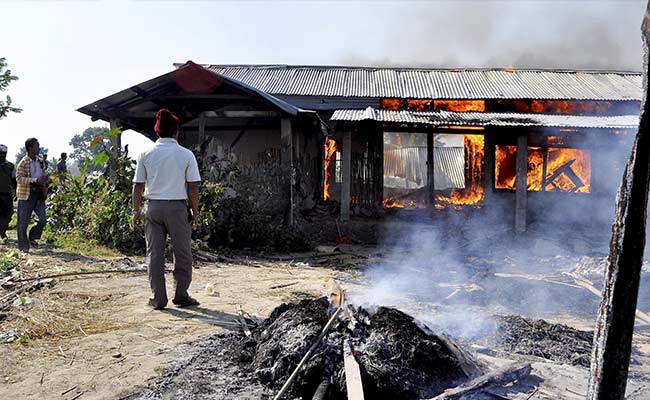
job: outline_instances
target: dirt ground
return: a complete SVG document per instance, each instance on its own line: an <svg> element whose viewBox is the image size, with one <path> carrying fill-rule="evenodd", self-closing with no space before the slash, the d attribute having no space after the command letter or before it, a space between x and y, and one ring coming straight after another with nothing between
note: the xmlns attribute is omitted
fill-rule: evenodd
<svg viewBox="0 0 650 400"><path fill-rule="evenodd" d="M30 302L19 321L11 317L0 323L0 333L15 329L16 325L39 328L43 323L30 316L29 307L36 311L53 303L53 297L71 312L65 314L67 320L52 323L66 327L60 335L55 329L25 343L2 344L0 398L11 399L38 399L51 398L74 399L117 399L127 396L156 376L168 365L173 348L213 333L218 329L239 329L236 319L240 306L245 312L264 318L281 303L305 297L326 294L329 280L344 274L326 266L313 267L289 262L271 261L262 263L233 264L229 263L197 263L190 292L202 303L199 307L180 309L171 305L163 311L154 311L145 305L150 293L146 273L118 273L57 278L51 287L29 294ZM37 249L29 255L33 268L46 266L52 272L53 267L92 270L93 265L111 260L104 258L86 258L47 249ZM171 274L168 274L168 293L173 293ZM209 295L205 287L212 284L216 293ZM7 247L0 247L1 252L7 251Z"/></svg>
<svg viewBox="0 0 650 400"><path fill-rule="evenodd" d="M46 246L32 252L21 264L22 278L74 272L92 272L119 269L126 272L58 277L49 285L27 295L25 299L12 307L7 318L0 321L0 334L14 329L28 335L28 339L0 345L0 399L109 399L140 398L145 388L160 382L171 365L185 358L193 359L200 343L221 330L241 330L237 320L240 308L253 316L264 318L281 303L330 294L333 279L348 291L349 300L397 307L433 327L443 328L490 366L499 366L523 357L481 345L487 322L475 316L526 314L532 304L545 304L553 307L540 307L528 316L587 330L592 330L598 298L584 289L561 282L562 272L593 265L577 258L555 257L518 260L501 255L479 259L468 257L464 264L469 269L462 272L459 265L446 270L439 267L447 261L426 258L421 265L408 262L412 249L389 256L372 247L350 246L333 258L324 253L304 260L302 255L283 255L279 257L249 257L239 254L217 262L198 262L190 292L202 303L200 307L180 309L170 305L165 311L153 311L145 305L150 293L142 258L127 259L116 253L99 256L86 256ZM527 398L535 390L534 398L583 398L589 369L526 356L533 364L533 378L543 382L530 382L530 390L502 398ZM650 391L650 333L644 330L635 335L628 393L629 398L644 399ZM0 254L5 254L16 245L0 246ZM172 275L168 273L168 293L172 292ZM529 275L531 262L535 272L553 275ZM570 299L568 306L557 299ZM438 268L438 273L431 275L432 268Z"/></svg>

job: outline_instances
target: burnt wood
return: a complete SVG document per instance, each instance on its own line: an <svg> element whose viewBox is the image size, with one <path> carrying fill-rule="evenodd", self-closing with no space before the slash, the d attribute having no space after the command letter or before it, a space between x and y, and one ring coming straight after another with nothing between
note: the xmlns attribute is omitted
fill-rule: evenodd
<svg viewBox="0 0 650 400"><path fill-rule="evenodd" d="M599 311L591 363L591 371L587 399L594 400L623 399L625 395L630 359L636 308L645 243L645 231L650 171L650 112L647 108L649 66L650 24L650 1L647 6L642 25L642 34L644 55L643 74L643 82L644 92L641 104L641 114L639 128L618 195L616 206L616 216L613 224L608 263L605 275L605 285Z"/></svg>

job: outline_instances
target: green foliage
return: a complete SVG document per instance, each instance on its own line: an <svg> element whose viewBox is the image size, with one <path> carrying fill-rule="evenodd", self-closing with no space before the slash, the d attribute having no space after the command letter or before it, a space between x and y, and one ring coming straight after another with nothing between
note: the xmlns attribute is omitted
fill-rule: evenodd
<svg viewBox="0 0 650 400"><path fill-rule="evenodd" d="M91 165L89 160L93 160L97 154L103 151L103 147L99 145L104 143L106 137L111 137L107 134L112 131L112 136L119 134L119 129L115 129L110 132L108 128L102 127L88 127L83 133L73 136L69 143L73 147L73 151L68 158L78 161L79 166L88 165L87 169L91 171L95 170L99 170L99 166L94 164Z"/></svg>
<svg viewBox="0 0 650 400"><path fill-rule="evenodd" d="M282 189L288 187L287 176L278 165L276 159L261 160L254 168L243 168L234 163L223 161L212 162L210 170L203 172L204 181L200 193L200 227L195 236L212 247L227 246L238 248L266 248L281 251L301 251L311 249L311 244L297 228L288 228L283 222L289 195Z"/></svg>
<svg viewBox="0 0 650 400"><path fill-rule="evenodd" d="M82 237L87 244L97 243L129 253L141 253L144 249L144 237L133 233L130 225L132 212L131 205L131 184L134 172L134 163L128 156L127 152L116 154L103 140L97 146L102 157L95 156L98 165L103 172L96 171L76 177L72 176L57 177L53 180L52 191L48 203L49 236L55 238Z"/></svg>
<svg viewBox="0 0 650 400"><path fill-rule="evenodd" d="M4 57L0 57L0 92L7 90L9 85L13 81L18 80L18 77L13 75L10 69L6 69L8 65ZM12 99L8 94L4 100L0 99L0 119L6 117L10 112L19 113L23 110L19 108L12 107Z"/></svg>
<svg viewBox="0 0 650 400"><path fill-rule="evenodd" d="M20 254L16 251L9 251L0 256L0 276L6 275L10 274L12 270L17 269L20 263Z"/></svg>

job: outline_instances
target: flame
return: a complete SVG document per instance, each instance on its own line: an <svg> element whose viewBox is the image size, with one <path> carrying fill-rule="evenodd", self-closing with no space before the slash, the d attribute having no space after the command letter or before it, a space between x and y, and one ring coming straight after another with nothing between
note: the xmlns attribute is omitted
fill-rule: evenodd
<svg viewBox="0 0 650 400"><path fill-rule="evenodd" d="M546 153L547 164L546 169L546 191L558 191L584 193L590 193L591 171L590 154L589 150L570 148L547 148ZM516 186L516 146L496 146L495 157L495 188L515 190ZM542 185L544 166L544 149L537 147L528 147L527 181L527 191L542 191Z"/></svg>
<svg viewBox="0 0 650 400"><path fill-rule="evenodd" d="M514 66L512 65L510 65L505 68L506 73L507 72L514 73L516 70Z"/></svg>
<svg viewBox="0 0 650 400"><path fill-rule="evenodd" d="M323 194L323 200L330 200L330 179L331 175L330 171L330 167L333 155L335 154L337 146L336 145L336 141L326 136L324 144L324 171Z"/></svg>
<svg viewBox="0 0 650 400"><path fill-rule="evenodd" d="M390 197L383 200L383 206L386 208L401 208L399 209L408 208L426 208L427 205L425 201L418 201L411 199L400 199L396 197Z"/></svg>
<svg viewBox="0 0 650 400"><path fill-rule="evenodd" d="M432 110L433 100L410 99L408 99L407 102L407 109L413 111L423 111Z"/></svg>
<svg viewBox="0 0 650 400"><path fill-rule="evenodd" d="M434 110L440 110L458 112L467 112L472 111L479 112L483 112L486 110L485 101L483 100L434 100Z"/></svg>
<svg viewBox="0 0 650 400"><path fill-rule="evenodd" d="M395 98L386 98L382 99L382 107L383 109L394 110L398 110L402 108L401 105L401 99Z"/></svg>
<svg viewBox="0 0 650 400"><path fill-rule="evenodd" d="M611 102L597 101L577 101L555 100L532 100L530 104L530 112L537 113L565 114L578 115L599 115L608 114L614 106Z"/></svg>
<svg viewBox="0 0 650 400"><path fill-rule="evenodd" d="M562 136L547 136L547 143L553 145L565 145L567 144L566 141L567 138Z"/></svg>
<svg viewBox="0 0 650 400"><path fill-rule="evenodd" d="M591 189L590 185L591 177L591 155L589 150L570 148L549 148L547 155L547 179L554 178L552 181L547 181L546 186L546 191L559 191L581 193L590 193Z"/></svg>
<svg viewBox="0 0 650 400"><path fill-rule="evenodd" d="M449 196L436 195L436 201L444 204L451 205L455 207L471 205L477 206L484 199L484 189L482 184L483 174L484 144L484 135L464 135L465 161L465 168L466 182L469 182L464 189L453 189Z"/></svg>

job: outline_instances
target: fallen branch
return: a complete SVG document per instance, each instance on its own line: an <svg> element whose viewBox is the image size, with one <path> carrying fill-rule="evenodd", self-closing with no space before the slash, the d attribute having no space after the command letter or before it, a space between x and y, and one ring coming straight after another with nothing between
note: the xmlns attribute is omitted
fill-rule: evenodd
<svg viewBox="0 0 650 400"><path fill-rule="evenodd" d="M468 395L485 389L490 386L499 385L504 385L515 381L531 373L531 363L515 363L488 373L472 380L455 388L445 390L443 393L430 400L446 400L461 399Z"/></svg>
<svg viewBox="0 0 650 400"><path fill-rule="evenodd" d="M293 380L297 377L298 373L302 367L309 359L318 346L325 335L342 310L342 308L338 307L329 320L318 337L316 339L310 348L298 364L288 379L273 399L277 400L281 399L284 394L292 384Z"/></svg>
<svg viewBox="0 0 650 400"><path fill-rule="evenodd" d="M573 273L565 272L563 273L574 278L575 284L584 289L590 292L598 297L602 297L602 292L595 287L591 282ZM646 324L650 324L650 314L646 313L636 308L636 318L642 321Z"/></svg>
<svg viewBox="0 0 650 400"><path fill-rule="evenodd" d="M31 281L35 280L65 277L73 276L90 275L112 273L147 273L147 270L133 270L116 269L112 270L92 271L83 271L55 274L36 277L25 278L18 280L12 281L18 283ZM165 272L172 272L172 270L165 270Z"/></svg>

